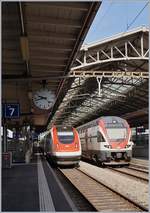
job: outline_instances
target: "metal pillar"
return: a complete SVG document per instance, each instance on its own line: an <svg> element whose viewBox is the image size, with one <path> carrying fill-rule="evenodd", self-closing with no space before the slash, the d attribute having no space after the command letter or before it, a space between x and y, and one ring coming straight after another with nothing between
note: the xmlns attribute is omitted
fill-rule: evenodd
<svg viewBox="0 0 150 213"><path fill-rule="evenodd" d="M7 126L6 121L4 121L3 126L3 135L2 148L2 152L7 152Z"/></svg>

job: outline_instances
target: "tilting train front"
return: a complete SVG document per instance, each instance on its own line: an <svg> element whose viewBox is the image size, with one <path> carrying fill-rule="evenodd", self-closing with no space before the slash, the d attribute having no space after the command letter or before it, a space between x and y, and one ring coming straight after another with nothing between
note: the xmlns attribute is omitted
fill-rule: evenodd
<svg viewBox="0 0 150 213"><path fill-rule="evenodd" d="M82 150L83 156L84 157L92 158L94 160L98 163L102 163L106 164L112 162L117 162L121 161L128 162L131 160L132 154L132 149L133 143L134 142L130 141L131 135L131 130L126 120L123 119L119 117L113 116L105 116L88 123L78 128L82 146Z"/></svg>
<svg viewBox="0 0 150 213"><path fill-rule="evenodd" d="M53 126L52 128L47 134L44 139L44 150L47 156L47 157L51 157L49 158L58 165L78 165L79 162L81 157L81 146L79 137L78 133L76 129L71 127L59 127Z"/></svg>

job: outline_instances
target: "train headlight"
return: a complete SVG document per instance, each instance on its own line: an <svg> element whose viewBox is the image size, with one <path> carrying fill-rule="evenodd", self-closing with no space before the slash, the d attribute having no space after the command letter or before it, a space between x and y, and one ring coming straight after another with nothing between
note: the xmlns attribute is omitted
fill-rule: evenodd
<svg viewBox="0 0 150 213"><path fill-rule="evenodd" d="M111 145L104 145L104 147L111 149Z"/></svg>
<svg viewBox="0 0 150 213"><path fill-rule="evenodd" d="M129 144L124 147L127 148L131 147L131 145Z"/></svg>
<svg viewBox="0 0 150 213"><path fill-rule="evenodd" d="M75 144L75 148L78 148L78 144L76 142Z"/></svg>

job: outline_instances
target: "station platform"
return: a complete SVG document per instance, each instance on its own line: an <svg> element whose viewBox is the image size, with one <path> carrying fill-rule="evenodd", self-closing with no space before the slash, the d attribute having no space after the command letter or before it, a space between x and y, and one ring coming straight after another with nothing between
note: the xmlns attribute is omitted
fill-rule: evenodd
<svg viewBox="0 0 150 213"><path fill-rule="evenodd" d="M27 164L25 163L13 164L12 168L8 169L3 169L2 172L2 211L38 211L36 212L43 211L49 211L53 212L58 211L76 211L76 209L70 198L63 187L60 183L58 179L53 170L43 156L36 154L33 158L31 162Z"/></svg>

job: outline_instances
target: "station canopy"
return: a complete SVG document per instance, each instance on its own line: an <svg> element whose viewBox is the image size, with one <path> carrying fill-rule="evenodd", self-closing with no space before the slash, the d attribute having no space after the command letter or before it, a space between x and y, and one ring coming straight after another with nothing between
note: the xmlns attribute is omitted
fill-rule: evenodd
<svg viewBox="0 0 150 213"><path fill-rule="evenodd" d="M7 124L13 127L19 125L24 125L29 124L34 126L38 129L46 128L47 124L49 123L48 118L53 116L56 111L73 80L65 80L58 77L63 77L69 72L73 62L82 44L92 22L101 3L102 2L2 2L2 103L20 103L21 114L19 119L7 119ZM47 88L54 92L56 96L56 101L53 107L49 110L41 110L35 107L32 100L33 93L43 87L44 83Z"/></svg>
<svg viewBox="0 0 150 213"><path fill-rule="evenodd" d="M73 82L62 102L59 106L49 125L49 127L54 123L58 125L68 125L79 126L85 123L101 116L111 115L120 116L128 120L129 124L133 127L143 125L148 126L148 80L149 76L148 72L149 52L149 46L148 42L149 38L149 30L145 27L140 27L129 31L121 33L97 42L90 44L83 45L78 54L70 72L70 75L75 77Z"/></svg>

